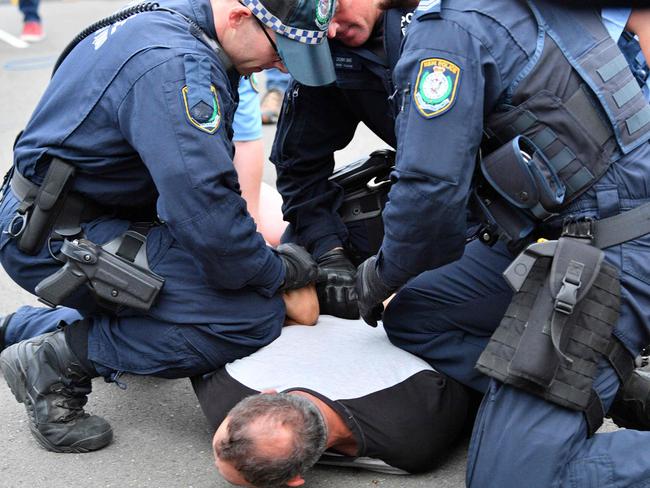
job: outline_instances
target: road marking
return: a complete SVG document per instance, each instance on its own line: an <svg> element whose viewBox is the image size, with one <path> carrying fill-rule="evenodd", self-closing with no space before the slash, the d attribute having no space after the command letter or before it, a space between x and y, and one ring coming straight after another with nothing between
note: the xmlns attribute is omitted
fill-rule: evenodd
<svg viewBox="0 0 650 488"><path fill-rule="evenodd" d="M10 60L5 63L2 68L8 71L26 71L44 69L54 66L58 56L54 55L50 55L44 56L26 58Z"/></svg>
<svg viewBox="0 0 650 488"><path fill-rule="evenodd" d="M3 41L8 44L14 47L19 48L25 48L30 47L28 43L0 29L0 41Z"/></svg>

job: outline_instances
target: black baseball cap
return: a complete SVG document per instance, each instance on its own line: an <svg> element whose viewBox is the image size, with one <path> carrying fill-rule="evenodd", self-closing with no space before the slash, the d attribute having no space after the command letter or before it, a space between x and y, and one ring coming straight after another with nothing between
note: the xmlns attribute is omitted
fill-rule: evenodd
<svg viewBox="0 0 650 488"><path fill-rule="evenodd" d="M326 85L334 82L336 77L327 39L327 30L335 10L336 0L241 0L262 23L276 33L276 41L281 58L291 75L299 82L306 85L315 86Z"/></svg>

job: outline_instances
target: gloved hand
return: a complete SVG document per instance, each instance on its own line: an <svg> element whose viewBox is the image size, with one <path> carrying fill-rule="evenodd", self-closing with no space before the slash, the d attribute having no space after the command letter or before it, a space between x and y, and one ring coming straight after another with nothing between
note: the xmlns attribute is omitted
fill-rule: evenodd
<svg viewBox="0 0 650 488"><path fill-rule="evenodd" d="M359 317L359 312L357 302L357 293L355 288L356 276L356 268L347 257L343 249L335 248L320 256L317 260L319 271L316 288L321 313L348 319L355 319Z"/></svg>
<svg viewBox="0 0 650 488"><path fill-rule="evenodd" d="M310 254L302 247L293 243L287 243L278 245L275 251L282 260L285 268L285 278L283 283L280 288L280 291L296 289L301 288L316 281L318 274L318 268L316 263Z"/></svg>
<svg viewBox="0 0 650 488"><path fill-rule="evenodd" d="M379 276L377 270L376 262L377 260L376 256L371 256L359 266L357 271L356 288L358 296L358 303L360 315L366 323L374 327L378 326L376 321L381 320L384 308L382 302L392 294L394 289L385 284Z"/></svg>

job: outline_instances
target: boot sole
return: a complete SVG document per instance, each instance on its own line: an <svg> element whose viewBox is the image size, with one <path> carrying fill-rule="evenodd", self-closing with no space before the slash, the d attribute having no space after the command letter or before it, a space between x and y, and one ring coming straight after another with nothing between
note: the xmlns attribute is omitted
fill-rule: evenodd
<svg viewBox="0 0 650 488"><path fill-rule="evenodd" d="M7 383L14 396L19 403L24 403L28 413L30 431L37 442L41 447L49 451L60 453L84 453L94 451L103 448L111 442L113 437L113 430L109 426L109 429L95 436L84 439L70 446L59 446L52 443L38 431L37 427L30 418L29 410L33 404L26 391L25 382L26 375L20 359L20 353L19 348L24 344L18 343L4 350L0 356L0 367Z"/></svg>
<svg viewBox="0 0 650 488"><path fill-rule="evenodd" d="M84 439L70 446L61 446L55 445L48 441L46 437L41 434L36 427L30 421L30 430L33 436L39 445L46 450L58 453L85 453L95 451L107 446L113 440L113 431L111 427L106 431L95 436Z"/></svg>

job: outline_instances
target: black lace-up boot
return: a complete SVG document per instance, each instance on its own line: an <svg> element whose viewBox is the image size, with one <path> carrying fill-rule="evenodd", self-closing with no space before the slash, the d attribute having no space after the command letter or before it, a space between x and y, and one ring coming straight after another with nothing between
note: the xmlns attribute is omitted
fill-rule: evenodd
<svg viewBox="0 0 650 488"><path fill-rule="evenodd" d="M101 417L87 414L83 408L87 401L87 396L91 390L91 373L87 372L67 344L63 330L59 330L11 345L0 356L0 365L6 381L18 402L25 404L29 419L30 430L40 445L50 451L79 453L101 449L111 442L113 434L110 424Z"/></svg>

